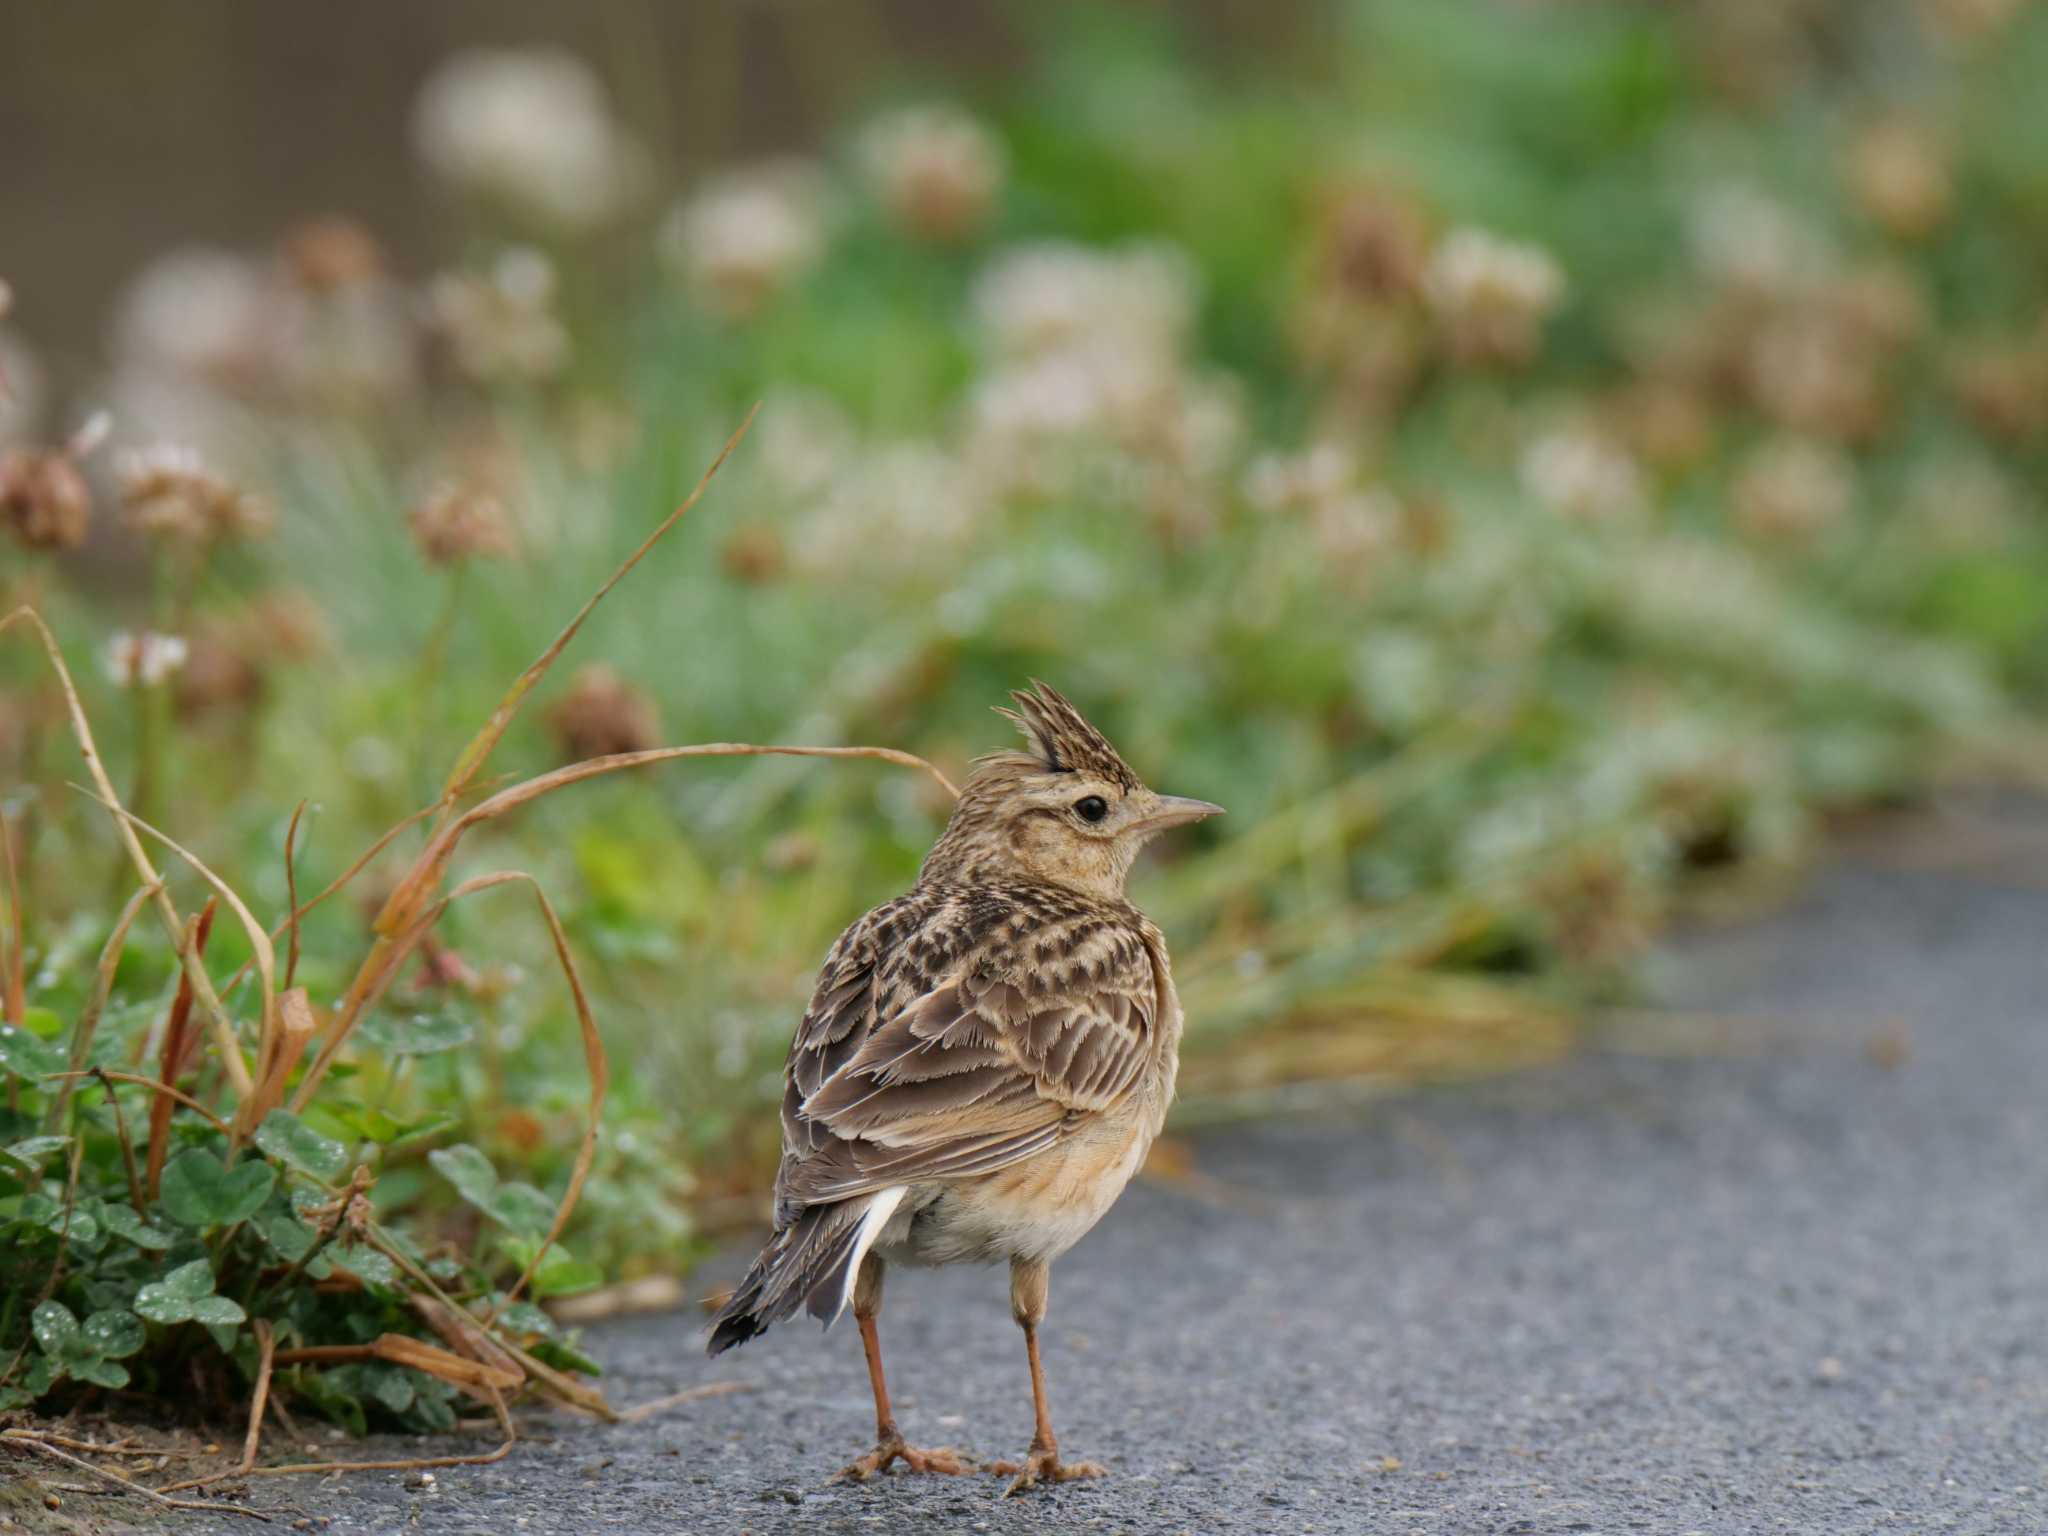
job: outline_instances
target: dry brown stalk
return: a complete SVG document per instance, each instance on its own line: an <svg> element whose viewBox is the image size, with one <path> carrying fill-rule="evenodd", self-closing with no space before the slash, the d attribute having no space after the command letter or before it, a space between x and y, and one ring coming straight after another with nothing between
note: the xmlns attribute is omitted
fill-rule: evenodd
<svg viewBox="0 0 2048 1536"><path fill-rule="evenodd" d="M236 1031L202 962L183 945L184 923L139 837L123 815L116 818L117 832L143 885L154 889L153 901L168 938L178 949L181 965L211 1026L226 1070L238 1098L247 1094L253 1081L236 1043ZM53 633L35 609L23 605L0 620L0 633L23 621L36 630L65 698L72 733L102 803L118 807L120 802L101 759L74 682Z"/></svg>
<svg viewBox="0 0 2048 1536"><path fill-rule="evenodd" d="M263 1064L256 1090L238 1112L238 1127L245 1134L254 1130L283 1099L287 1082L319 1029L319 1020L304 987L292 987L280 994L278 1039L268 1061Z"/></svg>
<svg viewBox="0 0 2048 1536"><path fill-rule="evenodd" d="M525 1374L515 1355L469 1313L445 1304L433 1297L416 1294L408 1298L413 1308L448 1344L456 1353L519 1375L523 1381Z"/></svg>
<svg viewBox="0 0 2048 1536"><path fill-rule="evenodd" d="M513 1391L526 1384L524 1372L511 1366L490 1364L437 1347L408 1336L388 1332L367 1344L306 1346L277 1352L276 1363L281 1365L342 1363L375 1359L420 1370L487 1401L489 1391Z"/></svg>
<svg viewBox="0 0 2048 1536"><path fill-rule="evenodd" d="M182 974L162 1042L159 1078L164 1087L171 1090L188 1065L192 1040L188 1026L193 997L189 977ZM146 1172L146 1190L152 1202L158 1196L172 1113L172 1101L160 1096L152 1101ZM215 904L211 899L190 925L185 941L194 954L203 960L215 913Z"/></svg>

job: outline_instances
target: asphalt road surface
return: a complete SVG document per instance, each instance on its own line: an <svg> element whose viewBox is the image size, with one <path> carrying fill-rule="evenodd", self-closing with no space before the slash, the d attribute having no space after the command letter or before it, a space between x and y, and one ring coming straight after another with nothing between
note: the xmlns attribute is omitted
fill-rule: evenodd
<svg viewBox="0 0 2048 1536"><path fill-rule="evenodd" d="M252 1485L253 1502L330 1519L333 1532L1071 1532L1658 1533L2048 1532L2048 808L2006 805L1910 826L1848 850L1766 922L1690 933L1652 966L1657 1015L1617 1023L1568 1064L1473 1087L1416 1092L1341 1114L1224 1129L1195 1140L1207 1193L1142 1182L1054 1273L1046 1362L1064 1451L1109 1462L1113 1477L999 1501L1001 1480L890 1475L856 1488L827 1478L870 1440L869 1402L855 1330L789 1326L713 1363L701 1357L701 1315L620 1321L593 1331L613 1402L627 1406L715 1380L747 1387L618 1428L551 1418L504 1464L439 1472L430 1490L387 1472L310 1486ZM882 1326L905 1434L993 1457L1020 1453L1031 1428L1024 1360L1000 1271L895 1274ZM738 1273L735 1252L704 1283Z"/></svg>

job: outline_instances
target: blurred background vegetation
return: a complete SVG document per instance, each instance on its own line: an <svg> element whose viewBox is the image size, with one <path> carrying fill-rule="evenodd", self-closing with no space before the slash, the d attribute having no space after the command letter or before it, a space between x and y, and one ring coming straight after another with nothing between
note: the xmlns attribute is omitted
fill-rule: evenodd
<svg viewBox="0 0 2048 1536"><path fill-rule="evenodd" d="M600 610L491 764L508 775L654 744L724 740L901 746L955 771L1005 737L989 706L1036 673L1079 700L1154 784L1231 808L1139 873L1136 896L1170 931L1191 1019L1191 1109L1260 1108L1319 1082L1464 1071L1556 1052L1589 1003L1629 995L1643 944L1687 901L1766 890L1809 855L1827 815L1924 792L1950 774L2039 775L2047 616L2048 10L2021 0L1303 0L1298 5L384 4L0 7L0 270L14 294L0 337L0 609L33 603L57 630L122 794L226 877L266 923L287 911L284 832L302 799L298 884L317 891L435 790L509 681L692 483L754 401L763 414L704 502ZM548 1292L676 1265L760 1208L783 1052L818 960L843 923L910 881L946 810L925 780L882 764L763 759L667 765L561 792L474 836L455 870L529 869L562 909L614 1064L605 1138ZM464 1144L558 1198L587 1101L576 1021L537 920L458 908L365 1027L308 1123L370 1160L379 1214L464 1242L481 1206L429 1152ZM27 947L14 1023L64 1049L131 881L81 777L51 672L18 629L0 656L0 776ZM178 964L165 934L138 923L123 952L93 1059L153 1071ZM299 978L324 1009L346 984L417 831L307 922ZM0 1221L48 1191L0 1166ZM223 922L207 960L224 978L249 949ZM220 1064L201 1051L183 1082L211 1103Z"/></svg>

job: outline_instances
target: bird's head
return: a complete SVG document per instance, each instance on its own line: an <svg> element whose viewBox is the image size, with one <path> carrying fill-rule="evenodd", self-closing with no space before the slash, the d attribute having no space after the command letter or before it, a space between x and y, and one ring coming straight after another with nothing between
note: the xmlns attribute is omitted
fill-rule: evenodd
<svg viewBox="0 0 2048 1536"><path fill-rule="evenodd" d="M1016 708L997 711L1018 724L1030 750L996 752L979 759L962 789L945 832L925 862L922 879L982 882L1027 879L1066 886L1097 896L1120 897L1130 868L1143 844L1162 831L1222 813L1222 808L1204 801L1160 794L1144 786L1105 737L1067 700L1044 682L1034 682L1033 691L1012 693Z"/></svg>

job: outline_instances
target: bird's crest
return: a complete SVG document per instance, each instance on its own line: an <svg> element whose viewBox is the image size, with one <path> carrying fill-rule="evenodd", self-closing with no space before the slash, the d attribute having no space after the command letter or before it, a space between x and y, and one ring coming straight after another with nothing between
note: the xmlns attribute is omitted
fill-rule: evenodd
<svg viewBox="0 0 2048 1536"><path fill-rule="evenodd" d="M998 713L1018 724L1041 768L1054 773L1077 772L1093 774L1130 790L1138 787L1140 782L1107 739L1080 714L1073 704L1044 681L1033 679L1032 690L1011 693L1017 709L997 708Z"/></svg>

